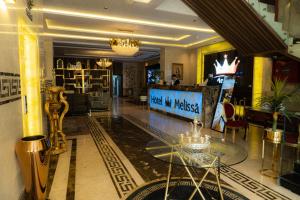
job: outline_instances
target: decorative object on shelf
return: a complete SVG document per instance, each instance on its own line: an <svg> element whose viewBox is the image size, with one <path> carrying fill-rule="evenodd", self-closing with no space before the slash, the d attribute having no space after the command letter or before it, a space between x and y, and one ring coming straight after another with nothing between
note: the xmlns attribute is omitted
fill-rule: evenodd
<svg viewBox="0 0 300 200"><path fill-rule="evenodd" d="M62 59L58 59L57 62L57 69L63 69L64 67L64 61Z"/></svg>
<svg viewBox="0 0 300 200"><path fill-rule="evenodd" d="M77 61L75 65L71 64L72 63L67 63L67 69L72 70L81 70L82 69L82 65L80 61ZM56 68L59 69L65 69L63 68Z"/></svg>
<svg viewBox="0 0 300 200"><path fill-rule="evenodd" d="M82 65L80 61L77 61L76 64L76 69L82 69Z"/></svg>
<svg viewBox="0 0 300 200"><path fill-rule="evenodd" d="M98 66L105 68L110 67L112 64L111 60L107 58L101 58L96 62Z"/></svg>
<svg viewBox="0 0 300 200"><path fill-rule="evenodd" d="M63 95L65 89L62 87L53 86L49 88L48 89L48 94L49 96L45 104L45 110L48 116L48 117L50 124L50 134L49 138L50 138L52 154L58 154L62 153L66 151L66 139L62 129L63 129L62 123L65 115L68 112L69 106L68 102L66 100ZM62 112L60 114L60 110L62 107L64 104L64 108Z"/></svg>
<svg viewBox="0 0 300 200"><path fill-rule="evenodd" d="M132 56L138 52L139 50L140 43L138 40L126 39L116 38L112 39L111 39L109 43L113 51L117 53L118 55L127 56Z"/></svg>
<svg viewBox="0 0 300 200"><path fill-rule="evenodd" d="M179 137L180 137L179 139L180 143L183 147L192 149L197 150L202 150L208 148L210 144L210 136L206 135L202 135L201 130L203 127L203 123L199 121L195 118L192 124L192 127L190 132L186 132L185 134L180 134ZM200 128L199 126L200 124Z"/></svg>
<svg viewBox="0 0 300 200"><path fill-rule="evenodd" d="M88 58L87 63L87 69L90 69L90 60Z"/></svg>
<svg viewBox="0 0 300 200"><path fill-rule="evenodd" d="M36 135L38 136L33 136L25 137L18 141L16 145L16 153L20 166L22 175L25 186L25 199L35 199L42 200L46 199L47 184L50 159L50 144L47 138L41 135Z"/></svg>
<svg viewBox="0 0 300 200"><path fill-rule="evenodd" d="M299 85L295 87L295 89L288 91L286 87L286 78L285 80L275 79L272 83L271 87L272 93L272 95L268 96L263 96L259 98L261 106L266 107L273 112L273 120L272 129L270 130L271 129L266 130L266 134L265 135L269 140L279 142L281 141L283 131L277 129L277 125L278 115L280 114L287 118L288 119L293 114L286 110L286 104L293 101L298 97L299 97L300 86Z"/></svg>

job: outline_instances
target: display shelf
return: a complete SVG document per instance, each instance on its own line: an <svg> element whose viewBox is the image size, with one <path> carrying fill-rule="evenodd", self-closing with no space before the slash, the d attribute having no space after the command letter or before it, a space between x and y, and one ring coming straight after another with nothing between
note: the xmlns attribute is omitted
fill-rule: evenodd
<svg viewBox="0 0 300 200"><path fill-rule="evenodd" d="M101 91L103 89L108 90L106 89L110 89L111 74L109 69L78 69L58 68L60 69L55 69L56 85L65 87L68 91L69 91L73 90L75 94L76 93L80 92L81 93L85 93ZM77 85L80 84L80 86Z"/></svg>

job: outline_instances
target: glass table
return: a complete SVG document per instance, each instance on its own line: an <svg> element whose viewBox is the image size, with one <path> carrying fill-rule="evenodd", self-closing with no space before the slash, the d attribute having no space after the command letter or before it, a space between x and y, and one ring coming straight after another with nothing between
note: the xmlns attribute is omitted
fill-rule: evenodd
<svg viewBox="0 0 300 200"><path fill-rule="evenodd" d="M166 188L164 198L165 200L168 199L169 193L169 185L171 177L173 165L179 165L183 167L191 179L192 182L195 187L195 189L192 193L189 199L192 199L197 192L198 192L202 199L205 199L203 194L200 188L203 182L211 170L215 176L218 187L218 191L221 199L224 200L220 180L220 168L226 166L231 166L243 162L247 157L247 151L243 147L236 144L231 143L218 138L210 138L210 144L207 148L201 149L188 147L179 143L179 140L175 139L169 140L165 140L157 138L149 142L145 148L147 152L151 154L152 156L169 164L167 178ZM205 172L202 177L195 177L190 169L204 169Z"/></svg>

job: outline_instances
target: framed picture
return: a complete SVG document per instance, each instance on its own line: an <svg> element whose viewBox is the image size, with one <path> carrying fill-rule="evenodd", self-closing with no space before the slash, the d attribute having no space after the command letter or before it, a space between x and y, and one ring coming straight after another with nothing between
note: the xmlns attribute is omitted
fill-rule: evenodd
<svg viewBox="0 0 300 200"><path fill-rule="evenodd" d="M172 63L172 75L175 74L178 80L183 80L183 64L179 63Z"/></svg>

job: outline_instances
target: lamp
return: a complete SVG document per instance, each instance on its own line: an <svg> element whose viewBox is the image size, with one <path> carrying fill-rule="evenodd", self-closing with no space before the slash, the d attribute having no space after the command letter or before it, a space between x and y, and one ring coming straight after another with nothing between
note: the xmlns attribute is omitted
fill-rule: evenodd
<svg viewBox="0 0 300 200"><path fill-rule="evenodd" d="M8 4L15 4L16 2L16 0L3 0Z"/></svg>
<svg viewBox="0 0 300 200"><path fill-rule="evenodd" d="M109 43L113 51L117 53L118 55L127 56L132 56L138 52L139 50L139 42L138 40L126 39L116 38L118 39L111 39Z"/></svg>
<svg viewBox="0 0 300 200"><path fill-rule="evenodd" d="M111 66L112 64L112 62L107 58L100 58L99 61L96 62L98 66L106 68Z"/></svg>

